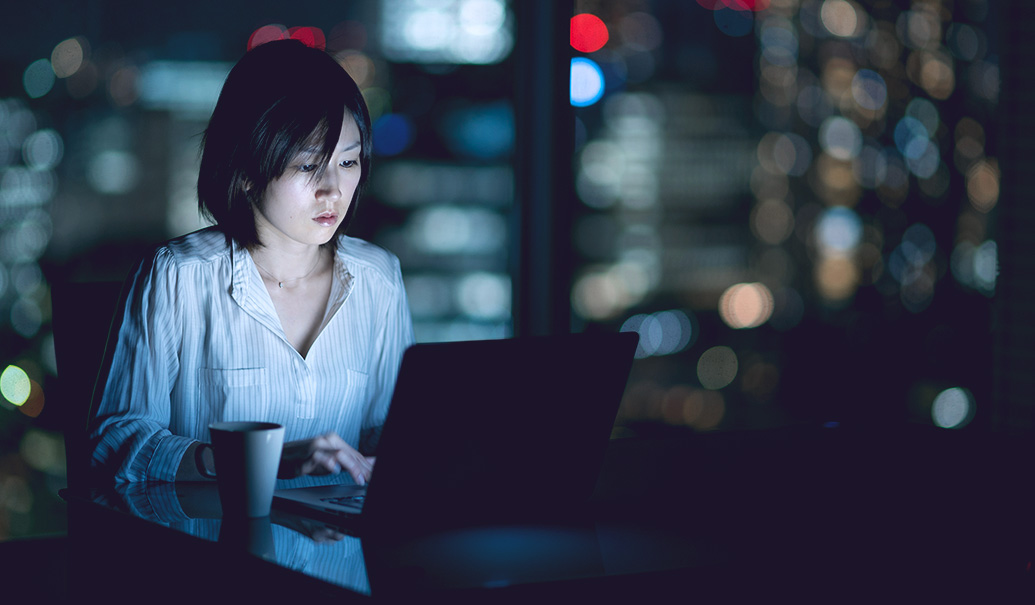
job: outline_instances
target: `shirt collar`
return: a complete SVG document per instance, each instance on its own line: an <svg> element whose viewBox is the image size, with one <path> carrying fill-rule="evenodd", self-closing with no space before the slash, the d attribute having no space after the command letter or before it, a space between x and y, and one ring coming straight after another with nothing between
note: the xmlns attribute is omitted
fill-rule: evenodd
<svg viewBox="0 0 1035 605"><path fill-rule="evenodd" d="M231 247L231 257L232 271L230 296L244 309L262 320L261 314L277 320L271 325L271 330L280 325L275 310L256 265L247 249L241 246L235 240ZM334 252L333 280L325 321L327 321L347 299L353 287L356 278L349 270L343 248L339 243Z"/></svg>

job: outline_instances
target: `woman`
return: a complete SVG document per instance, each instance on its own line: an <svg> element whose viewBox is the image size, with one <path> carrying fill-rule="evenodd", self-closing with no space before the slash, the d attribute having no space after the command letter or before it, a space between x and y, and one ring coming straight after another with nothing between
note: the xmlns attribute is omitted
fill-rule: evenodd
<svg viewBox="0 0 1035 605"><path fill-rule="evenodd" d="M207 426L219 420L260 420L281 423L286 429L280 478L347 472L356 483L365 483L373 469L372 449L385 417L403 351L414 339L398 259L370 243L343 235L369 172L371 149L369 117L361 93L346 72L325 53L291 40L266 43L248 52L229 73L203 139L198 189L199 207L216 225L168 242L140 266L132 281L110 375L90 431L93 470L120 481L200 480L214 476Z"/></svg>

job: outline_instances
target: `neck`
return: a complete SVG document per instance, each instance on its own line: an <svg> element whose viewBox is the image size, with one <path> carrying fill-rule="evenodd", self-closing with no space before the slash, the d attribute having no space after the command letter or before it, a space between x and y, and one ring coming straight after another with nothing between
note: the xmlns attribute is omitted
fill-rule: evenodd
<svg viewBox="0 0 1035 605"><path fill-rule="evenodd" d="M308 246L296 249L283 249L275 248L268 246L256 247L250 250L253 260L263 269L267 276L278 281L292 281L312 273L324 255L321 246Z"/></svg>

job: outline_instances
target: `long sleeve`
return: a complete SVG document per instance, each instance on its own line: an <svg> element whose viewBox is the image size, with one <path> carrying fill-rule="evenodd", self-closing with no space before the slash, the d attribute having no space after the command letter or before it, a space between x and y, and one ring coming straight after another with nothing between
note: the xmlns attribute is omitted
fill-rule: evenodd
<svg viewBox="0 0 1035 605"><path fill-rule="evenodd" d="M179 369L179 349L182 330L177 309L177 274L168 249L162 248L153 258L142 263L133 278L110 372L97 413L92 421L90 437L93 450L92 463L94 470L117 481L172 481L184 453L193 440L172 434L169 429L171 390Z"/></svg>
<svg viewBox="0 0 1035 605"><path fill-rule="evenodd" d="M376 340L381 346L373 364L370 376L373 382L369 407L362 426L364 436L362 440L364 453L369 455L375 449L380 432L388 412L403 354L408 347L415 342L412 324L412 320L398 261L394 259L394 278L396 295L391 298L380 321L379 330Z"/></svg>

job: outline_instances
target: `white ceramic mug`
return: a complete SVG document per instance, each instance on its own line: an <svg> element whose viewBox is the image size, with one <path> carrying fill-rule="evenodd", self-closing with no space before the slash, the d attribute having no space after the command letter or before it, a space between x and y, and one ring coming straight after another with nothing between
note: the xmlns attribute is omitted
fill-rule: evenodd
<svg viewBox="0 0 1035 605"><path fill-rule="evenodd" d="M219 494L224 517L264 517L269 515L281 457L285 429L282 425L265 422L213 422L209 427L212 443Z"/></svg>

